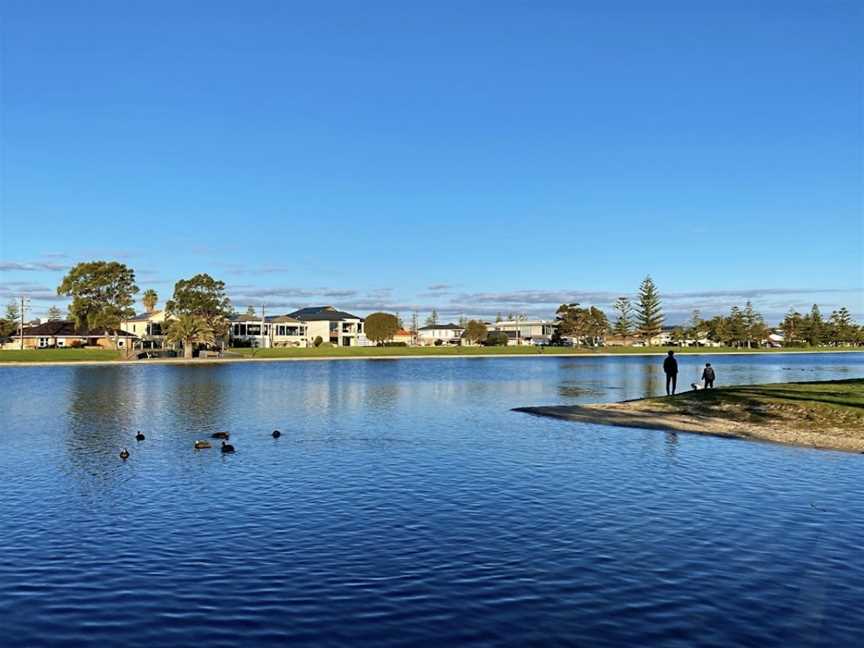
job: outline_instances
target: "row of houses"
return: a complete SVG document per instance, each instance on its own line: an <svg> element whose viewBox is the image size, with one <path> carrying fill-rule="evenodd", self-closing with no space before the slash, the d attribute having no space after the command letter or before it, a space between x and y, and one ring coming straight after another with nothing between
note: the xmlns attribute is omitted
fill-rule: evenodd
<svg viewBox="0 0 864 648"><path fill-rule="evenodd" d="M305 347L326 343L341 347L370 346L374 344L365 337L364 318L329 306L304 307L284 315L242 314L230 319L229 344L236 346L253 346L258 348ZM100 328L82 330L69 321L50 321L25 327L23 331L24 348L96 347L128 349L135 348L160 348L164 346L167 314L160 309L122 321L119 330ZM551 342L557 326L554 320L520 320L486 323L488 331L506 334L508 345L546 345ZM446 323L423 326L415 332L400 330L391 341L412 346L457 345L465 344L463 337L465 329L461 324ZM648 342L652 345L668 345L672 343L672 327L668 327ZM645 344L634 338L619 338L607 336L604 344L611 346ZM717 344L706 339L684 341L685 346L713 346ZM20 348L21 336L16 334L4 344L4 348ZM768 343L773 346L782 344L782 338L773 333Z"/></svg>
<svg viewBox="0 0 864 648"><path fill-rule="evenodd" d="M243 314L231 318L229 331L230 343L263 348L280 347L304 347L326 342L336 346L363 346L371 344L364 335L363 318L328 306L302 308L286 315L266 316ZM162 309L137 315L121 322L118 330L99 328L90 329L75 326L74 322L62 320L33 324L24 327L21 334L17 333L3 344L3 348L21 348L23 339L23 348L114 347L115 342L120 349L143 348L160 348L164 346L168 315Z"/></svg>

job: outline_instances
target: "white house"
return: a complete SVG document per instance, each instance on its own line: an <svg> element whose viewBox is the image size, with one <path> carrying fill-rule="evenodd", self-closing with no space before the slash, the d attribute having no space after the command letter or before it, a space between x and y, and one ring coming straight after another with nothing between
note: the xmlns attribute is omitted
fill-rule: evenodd
<svg viewBox="0 0 864 648"><path fill-rule="evenodd" d="M366 346L370 344L364 335L364 320L358 316L339 310L331 306L320 306L318 307L305 307L288 314L288 317L296 319L306 325L306 338L310 344L314 344L315 339L320 337L323 342L328 342L336 346Z"/></svg>
<svg viewBox="0 0 864 648"><path fill-rule="evenodd" d="M307 346L308 340L308 327L304 322L289 316L270 316L263 318L257 315L244 314L231 318L230 337L235 340L241 340L259 348L286 347L296 347Z"/></svg>
<svg viewBox="0 0 864 648"><path fill-rule="evenodd" d="M438 344L459 344L465 328L456 324L436 324L420 327L418 330L419 344L428 346Z"/></svg>
<svg viewBox="0 0 864 648"><path fill-rule="evenodd" d="M163 346L167 316L165 310L155 310L152 312L147 312L136 315L134 317L121 321L120 328L136 336L139 340L139 345L145 347L159 347Z"/></svg>
<svg viewBox="0 0 864 648"><path fill-rule="evenodd" d="M539 319L541 320L516 320L496 322L487 326L490 332L496 331L505 333L508 337L508 345L540 345L549 343L558 325L553 321Z"/></svg>

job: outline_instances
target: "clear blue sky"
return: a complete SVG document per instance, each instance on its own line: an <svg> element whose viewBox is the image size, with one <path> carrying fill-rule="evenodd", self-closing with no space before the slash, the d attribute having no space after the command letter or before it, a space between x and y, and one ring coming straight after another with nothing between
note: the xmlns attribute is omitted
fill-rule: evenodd
<svg viewBox="0 0 864 648"><path fill-rule="evenodd" d="M117 258L137 269L140 286L168 296L175 280L204 270L226 281L239 308L266 303L273 313L312 303L333 303L363 313L376 308L484 315L512 311L551 316L560 300L607 305L619 294L630 294L649 272L663 293L670 321L697 305L709 313L750 298L769 316L817 302L827 310L846 303L859 317L864 314L862 76L864 13L860 2L344 2L49 2L2 0L2 188L0 226L0 300L22 292L31 296L36 316L58 301L52 294L66 266L82 259Z"/></svg>

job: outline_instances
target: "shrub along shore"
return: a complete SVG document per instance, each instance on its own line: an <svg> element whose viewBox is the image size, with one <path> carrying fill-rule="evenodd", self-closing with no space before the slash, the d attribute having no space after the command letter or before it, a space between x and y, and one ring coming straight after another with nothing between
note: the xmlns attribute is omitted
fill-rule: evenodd
<svg viewBox="0 0 864 648"><path fill-rule="evenodd" d="M480 346L440 347L322 347L304 348L230 349L222 359L204 359L132 360L127 362L142 364L189 362L196 363L257 361L298 359L383 358L446 357L563 356L662 355L668 351L668 347L600 347L595 349L579 347L542 347L519 346L484 347ZM116 363L122 360L122 352L102 349L73 349L9 350L0 351L0 364L30 364L87 362L94 363ZM710 348L684 347L675 350L679 355L815 353L864 352L864 347L825 347L770 349L745 349L729 347Z"/></svg>
<svg viewBox="0 0 864 648"><path fill-rule="evenodd" d="M631 428L641 428L702 434L796 445L813 448L858 452L864 452L864 379L740 386L686 392L670 397L648 398L619 403L519 408L515 411L585 423Z"/></svg>

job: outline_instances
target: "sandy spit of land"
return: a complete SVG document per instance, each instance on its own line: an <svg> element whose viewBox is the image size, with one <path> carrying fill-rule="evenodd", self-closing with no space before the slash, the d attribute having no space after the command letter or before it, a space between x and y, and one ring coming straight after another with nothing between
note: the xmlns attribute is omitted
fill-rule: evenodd
<svg viewBox="0 0 864 648"><path fill-rule="evenodd" d="M734 420L738 414L731 405L723 415L660 405L661 399L645 399L618 403L591 404L580 406L547 406L514 408L515 411L579 422L619 427L662 430L795 445L811 448L836 450L860 453L864 452L864 430L857 431L825 424L814 426L802 412L781 411L767 420L752 421L742 412L739 420ZM674 403L674 397L669 401Z"/></svg>

